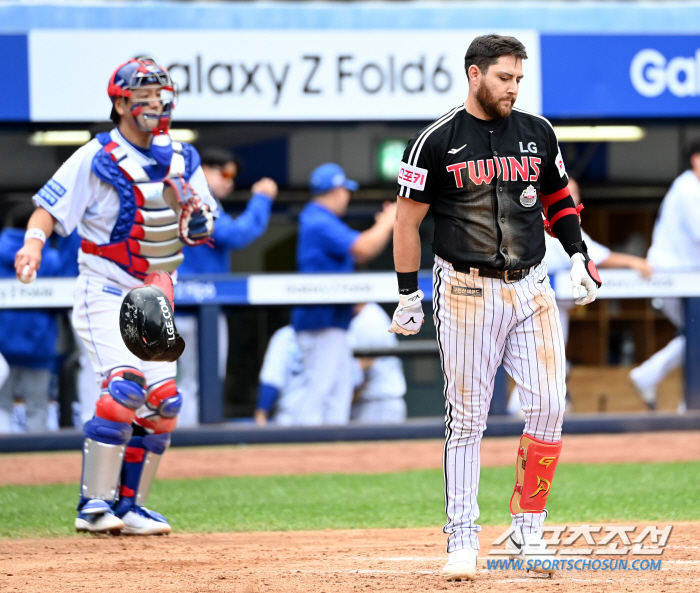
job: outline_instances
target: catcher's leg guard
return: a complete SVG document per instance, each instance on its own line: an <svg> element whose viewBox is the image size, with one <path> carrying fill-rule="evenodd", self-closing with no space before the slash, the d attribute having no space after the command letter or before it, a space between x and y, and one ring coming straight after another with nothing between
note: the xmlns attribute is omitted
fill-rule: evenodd
<svg viewBox="0 0 700 593"><path fill-rule="evenodd" d="M545 442L525 434L521 438L518 453L516 469L516 482L514 491L510 501L510 510L513 515L521 513L540 513L544 510L562 447L562 440L555 443Z"/></svg>
<svg viewBox="0 0 700 593"><path fill-rule="evenodd" d="M122 473L122 481L120 491L120 498L115 508L115 514L124 521L125 527L121 532L126 535L158 535L170 533L171 529L166 519L160 514L146 508L145 504L159 464L163 454L170 444L170 434L163 433L132 437L127 448Z"/></svg>
<svg viewBox="0 0 700 593"><path fill-rule="evenodd" d="M80 500L78 508L82 515L91 515L111 512L110 504L117 498L117 488L126 445L132 435L131 422L135 416L137 410L143 403L146 397L145 378L138 370L128 367L117 369L104 381L102 396L97 404L95 417L84 425L85 439L83 450L83 461ZM106 504L100 504L92 501L105 501Z"/></svg>
<svg viewBox="0 0 700 593"><path fill-rule="evenodd" d="M178 391L174 379L167 379L149 388L146 403L137 411L135 423L144 428L146 432L155 434L170 433L175 429L178 415L182 406L182 396Z"/></svg>

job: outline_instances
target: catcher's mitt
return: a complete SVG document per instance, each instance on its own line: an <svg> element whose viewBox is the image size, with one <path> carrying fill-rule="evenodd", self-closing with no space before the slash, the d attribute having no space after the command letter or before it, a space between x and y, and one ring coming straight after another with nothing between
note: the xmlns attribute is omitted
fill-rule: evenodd
<svg viewBox="0 0 700 593"><path fill-rule="evenodd" d="M189 246L194 246L206 243L210 244L214 226L214 218L207 205L202 202L190 184L180 177L165 179L163 195L165 200L174 212L179 213L179 235L182 242Z"/></svg>

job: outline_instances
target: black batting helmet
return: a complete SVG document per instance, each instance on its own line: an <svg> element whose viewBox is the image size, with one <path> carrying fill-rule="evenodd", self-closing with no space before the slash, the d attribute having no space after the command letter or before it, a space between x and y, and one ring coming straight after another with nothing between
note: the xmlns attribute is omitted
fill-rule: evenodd
<svg viewBox="0 0 700 593"><path fill-rule="evenodd" d="M172 362L178 359L184 350L185 343L176 328L172 303L164 291L156 285L145 285L132 289L123 300L120 313L120 330L124 343L131 352L140 359L146 361L165 361Z"/></svg>

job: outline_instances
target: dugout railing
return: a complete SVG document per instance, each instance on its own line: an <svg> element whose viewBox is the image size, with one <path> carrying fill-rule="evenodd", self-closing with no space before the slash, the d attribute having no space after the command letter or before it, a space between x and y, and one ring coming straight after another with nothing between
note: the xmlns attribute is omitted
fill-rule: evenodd
<svg viewBox="0 0 700 593"><path fill-rule="evenodd" d="M443 418L410 419L403 425L308 427L291 428L271 426L261 427L224 422L222 386L217 371L218 318L222 306L257 306L370 302L392 303L396 301L395 275L390 272L364 272L348 274L272 274L191 276L177 283L175 293L176 305L196 309L199 322L200 427L177 430L173 435L173 444L184 446L213 444L427 438L441 438L444 433ZM686 315L685 333L687 341L684 377L687 412L683 415L656 412L628 414L568 414L565 424L565 433L700 429L700 349L700 273L658 273L648 280L629 270L602 270L603 287L599 294L599 299L654 298L679 297L684 299ZM72 308L75 278L45 278L26 286L15 280L0 280L0 308ZM82 433L71 429L57 433L0 436L0 451L75 449L82 447ZM497 376L487 432L489 436L515 435L522 431L522 421L505 416L506 394L506 377L501 367ZM414 338L400 342L396 349L377 349L357 351L356 355L383 355L416 356L439 353L433 340ZM563 273L551 278L558 297L571 298L569 274ZM420 273L419 282L428 307L433 296L430 273Z"/></svg>

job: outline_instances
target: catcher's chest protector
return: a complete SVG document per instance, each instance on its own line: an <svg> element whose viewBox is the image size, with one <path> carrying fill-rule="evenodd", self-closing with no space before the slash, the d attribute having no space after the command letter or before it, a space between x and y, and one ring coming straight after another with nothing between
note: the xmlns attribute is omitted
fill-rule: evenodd
<svg viewBox="0 0 700 593"><path fill-rule="evenodd" d="M159 271L172 272L181 264L184 258L181 249L183 245L179 238L179 217L168 205L163 198L163 179L176 178L186 174L186 166L181 143L173 142L173 152L170 166L166 169L159 167L146 167L155 170L149 172L130 156L127 149L107 135L99 140L104 144L103 150L98 152L93 161L93 170L99 178L114 186L118 193L121 203L120 215L109 243L101 246L83 239L81 247L84 252L100 256L116 263L132 275L141 279L151 272ZM150 177L157 177L159 173L166 175L154 182Z"/></svg>

